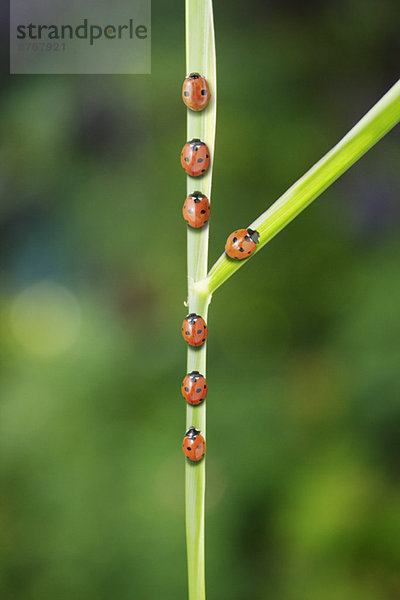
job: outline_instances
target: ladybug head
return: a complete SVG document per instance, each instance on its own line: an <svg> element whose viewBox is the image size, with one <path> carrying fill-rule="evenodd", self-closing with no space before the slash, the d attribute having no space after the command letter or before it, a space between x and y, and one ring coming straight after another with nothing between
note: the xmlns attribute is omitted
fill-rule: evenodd
<svg viewBox="0 0 400 600"><path fill-rule="evenodd" d="M185 436L190 438L193 439L198 435L200 434L200 431L193 426L190 426L188 430L186 431Z"/></svg>
<svg viewBox="0 0 400 600"><path fill-rule="evenodd" d="M186 319L189 323L193 324L199 317L200 316L195 313L189 313L191 314L187 315Z"/></svg>
<svg viewBox="0 0 400 600"><path fill-rule="evenodd" d="M201 199L206 197L205 195L198 191L196 191L192 193L191 196L193 199L195 203L199 203Z"/></svg>
<svg viewBox="0 0 400 600"><path fill-rule="evenodd" d="M191 73L185 78L190 79L196 79L201 78L201 75L199 73L195 72Z"/></svg>
<svg viewBox="0 0 400 600"><path fill-rule="evenodd" d="M188 374L192 381L197 381L201 376L199 372L199 371L193 371Z"/></svg>
<svg viewBox="0 0 400 600"><path fill-rule="evenodd" d="M247 230L248 236L254 243L258 244L260 239L260 234L255 230L248 228Z"/></svg>
<svg viewBox="0 0 400 600"><path fill-rule="evenodd" d="M194 151L197 151L199 147L204 146L205 146L205 143L201 141L201 140L197 138L194 138L188 142Z"/></svg>

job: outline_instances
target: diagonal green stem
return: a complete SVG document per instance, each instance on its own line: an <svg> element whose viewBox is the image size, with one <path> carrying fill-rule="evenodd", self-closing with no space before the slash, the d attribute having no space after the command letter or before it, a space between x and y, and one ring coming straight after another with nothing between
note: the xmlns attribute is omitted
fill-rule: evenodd
<svg viewBox="0 0 400 600"><path fill-rule="evenodd" d="M288 224L315 199L400 121L400 79L365 116L352 128L348 134L287 191L268 209L249 226L260 233L260 242L257 248L256 253ZM214 265L205 279L195 284L193 290L211 294L249 260L235 261L231 259L223 253Z"/></svg>
<svg viewBox="0 0 400 600"><path fill-rule="evenodd" d="M206 174L198 178L187 177L187 194L199 191L203 193L211 200L212 171L215 139L216 111L216 66L212 0L186 0L186 63L187 73L198 72L207 78L211 93L210 103L204 111L196 112L188 110L187 117L187 139L198 138L205 142L210 150L211 162ZM185 474L186 524L189 600L205 600L204 543L205 501L205 459L198 463L186 462ZM205 277L207 272L209 227L207 225L199 230L188 228L187 240L188 254L188 312L201 314L206 321L210 296L192 288L196 281ZM206 344L199 348L188 347L187 364L187 373L195 369L206 376ZM187 405L187 427L194 425L206 436L206 402L196 406Z"/></svg>

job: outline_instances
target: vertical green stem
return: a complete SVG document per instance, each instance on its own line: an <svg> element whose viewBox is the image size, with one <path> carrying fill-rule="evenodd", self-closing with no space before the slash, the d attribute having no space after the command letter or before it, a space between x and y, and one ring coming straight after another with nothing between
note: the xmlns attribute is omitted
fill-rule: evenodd
<svg viewBox="0 0 400 600"><path fill-rule="evenodd" d="M204 193L211 200L211 190L216 118L216 78L214 33L212 0L186 0L186 73L199 72L207 78L211 93L210 103L203 112L187 111L187 141L197 137L206 143L210 151L211 160L209 169L205 175L197 178L187 177L187 194L197 191ZM205 458L197 464L187 460L185 469L186 519L189 600L205 600L205 563L204 540L205 512ZM193 290L193 284L206 277L207 273L209 224L199 230L188 228L187 246L188 250L188 313L199 313L206 321L210 296ZM206 401L198 406L187 405L187 427L194 425L206 438ZM187 364L187 373L195 369L206 376L206 344L199 348L188 347Z"/></svg>

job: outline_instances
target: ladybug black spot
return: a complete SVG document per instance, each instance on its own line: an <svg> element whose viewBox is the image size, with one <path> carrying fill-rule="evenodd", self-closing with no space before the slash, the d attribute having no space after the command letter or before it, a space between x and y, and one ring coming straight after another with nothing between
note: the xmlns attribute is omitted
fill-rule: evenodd
<svg viewBox="0 0 400 600"><path fill-rule="evenodd" d="M207 153L206 158L209 158L209 155Z"/></svg>
<svg viewBox="0 0 400 600"><path fill-rule="evenodd" d="M189 96L189 92L187 91L185 91L184 94L185 97L188 97Z"/></svg>
<svg viewBox="0 0 400 600"><path fill-rule="evenodd" d="M202 89L201 94L202 95L206 95L207 94L207 90L206 89Z"/></svg>
<svg viewBox="0 0 400 600"><path fill-rule="evenodd" d="M197 334L201 334L202 332L201 328L200 330L197 331Z"/></svg>
<svg viewBox="0 0 400 600"><path fill-rule="evenodd" d="M189 392L189 388L187 387L186 387L183 389L187 392Z"/></svg>
<svg viewBox="0 0 400 600"><path fill-rule="evenodd" d="M204 385L204 389L206 389L206 385Z"/></svg>
<svg viewBox="0 0 400 600"><path fill-rule="evenodd" d="M206 170L207 169L202 169L202 173L204 173Z"/></svg>
<svg viewBox="0 0 400 600"><path fill-rule="evenodd" d="M201 209L201 214L205 214L206 211L203 209L202 211Z"/></svg>
<svg viewBox="0 0 400 600"><path fill-rule="evenodd" d="M232 243L236 243L237 242L237 238L235 236L232 241L234 242Z"/></svg>
<svg viewBox="0 0 400 600"><path fill-rule="evenodd" d="M248 251L248 254L251 254L251 251Z"/></svg>
<svg viewBox="0 0 400 600"><path fill-rule="evenodd" d="M196 390L196 393L200 393L201 392L201 388L200 388Z"/></svg>
<svg viewBox="0 0 400 600"><path fill-rule="evenodd" d="M187 450L189 450L190 452L191 448L190 446L189 446L187 446Z"/></svg>
<svg viewBox="0 0 400 600"><path fill-rule="evenodd" d="M184 161L185 159L185 162L189 163L189 158L187 157L185 157Z"/></svg>
<svg viewBox="0 0 400 600"><path fill-rule="evenodd" d="M239 248L240 253L241 252L244 252L244 249L243 248Z"/></svg>
<svg viewBox="0 0 400 600"><path fill-rule="evenodd" d="M203 161L202 157L201 159L200 157L197 161L198 163L202 163Z"/></svg>
<svg viewBox="0 0 400 600"><path fill-rule="evenodd" d="M190 335L190 332L188 331L184 332L187 334L185 335Z"/></svg>

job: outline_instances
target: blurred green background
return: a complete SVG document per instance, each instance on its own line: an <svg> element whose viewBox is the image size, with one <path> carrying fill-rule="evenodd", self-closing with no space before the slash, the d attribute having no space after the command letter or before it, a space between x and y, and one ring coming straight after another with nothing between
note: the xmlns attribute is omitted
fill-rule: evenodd
<svg viewBox="0 0 400 600"><path fill-rule="evenodd" d="M185 137L185 110L179 94L185 72L184 3L153 0L152 76L8 76L5 62L1 94L0 339L0 597L5 600L174 600L187 598L182 440L186 408L179 389L185 370L185 345L180 334L186 289L186 233L181 213L186 181L178 159ZM208 599L225 600L393 600L400 597L399 377L400 131L395 129L217 293L210 308L206 543ZM215 1L219 94L210 255L212 265L232 229L249 224L345 133L399 77L399 2L368 0L310 1Z"/></svg>

